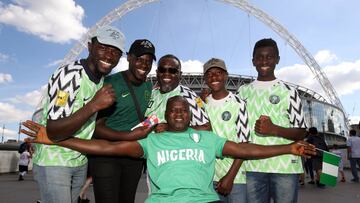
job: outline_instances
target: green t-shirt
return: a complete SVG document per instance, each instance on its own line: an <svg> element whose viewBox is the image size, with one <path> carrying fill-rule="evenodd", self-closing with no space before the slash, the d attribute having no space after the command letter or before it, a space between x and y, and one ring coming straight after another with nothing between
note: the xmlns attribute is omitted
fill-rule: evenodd
<svg viewBox="0 0 360 203"><path fill-rule="evenodd" d="M103 79L99 80L94 77L90 71L85 65L84 60L81 60L57 69L49 80L48 85L47 94L43 99L42 104L43 102L42 116L38 122L46 126L47 119L55 120L61 118L68 117L81 108L91 100L103 84ZM74 167L81 166L87 163L87 158L79 152L66 148L54 145L48 145L36 144L36 147L33 162L38 165L43 166L57 166ZM90 117L86 123L75 133L75 137L83 139L90 139L95 128L96 113Z"/></svg>
<svg viewBox="0 0 360 203"><path fill-rule="evenodd" d="M287 128L306 128L300 97L295 89L278 80L276 80L265 82L257 80L249 84L240 87L238 91L238 96L246 102L249 119L249 125L251 132L249 142L262 145L278 145L291 143L292 141L287 139L275 136L267 135L266 136L255 133L254 128L256 120L262 115L269 116L274 124ZM272 173L294 174L303 172L301 160L300 156L290 155L283 155L265 159L246 161L246 171Z"/></svg>
<svg viewBox="0 0 360 203"><path fill-rule="evenodd" d="M177 203L200 203L215 201L219 199L213 188L212 180L214 173L214 166L216 157L222 157L222 152L226 139L220 137L209 131L199 131L189 128L184 132L177 133L173 132L153 133L146 138L138 141L143 149L144 153L143 157L147 159L147 164L150 180L153 186L151 194L146 201L148 203L168 202Z"/></svg>
<svg viewBox="0 0 360 203"><path fill-rule="evenodd" d="M130 131L134 126L143 121L139 121L134 102L125 80L120 72L109 76L105 78L104 84L111 84L115 92L116 96L116 101L112 106L105 110L99 113L99 117L107 116L106 122L106 126L112 129L119 131ZM138 86L132 85L133 90L141 110L142 114L144 115L146 109L151 95L151 91L152 87L151 82L144 82Z"/></svg>
<svg viewBox="0 0 360 203"><path fill-rule="evenodd" d="M250 135L250 131L248 127L248 117L246 109L245 102L240 99L235 95L233 93L229 92L228 96L222 99L218 100L213 99L212 95L209 95L206 100L205 108L206 112L209 117L213 132L220 136L237 143L240 142L247 142ZM233 158L226 158L222 159L216 159L214 181L218 181L227 174L233 163ZM246 183L245 164L245 160L239 170L233 182L237 184L242 184Z"/></svg>
<svg viewBox="0 0 360 203"><path fill-rule="evenodd" d="M146 116L155 115L159 118L159 122L166 123L165 116L166 104L168 99L174 96L178 96L179 95L183 97L187 100L190 105L190 109L192 116L190 123L192 126L201 125L209 122L208 118L206 114L203 106L203 102L200 97L197 96L195 92L186 87L182 85L179 85L173 90L162 95L158 88L153 90L151 96L150 102L145 114Z"/></svg>

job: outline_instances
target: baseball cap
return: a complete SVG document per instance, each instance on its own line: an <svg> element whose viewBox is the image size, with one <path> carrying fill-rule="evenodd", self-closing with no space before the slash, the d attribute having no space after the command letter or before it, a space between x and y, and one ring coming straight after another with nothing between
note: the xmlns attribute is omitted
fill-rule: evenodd
<svg viewBox="0 0 360 203"><path fill-rule="evenodd" d="M221 69L227 72L227 69L224 61L220 59L214 58L212 58L206 62L203 66L204 70L204 74L205 73L210 69L214 67L220 68Z"/></svg>
<svg viewBox="0 0 360 203"><path fill-rule="evenodd" d="M156 60L155 52L155 48L154 46L149 40L145 39L138 39L133 42L129 50L128 54L133 54L137 57L139 57L145 54L149 54L153 56L154 60Z"/></svg>
<svg viewBox="0 0 360 203"><path fill-rule="evenodd" d="M123 52L125 52L125 37L123 33L121 31L114 27L110 26L103 26L105 27L100 27L100 28L96 30L94 37L96 37L99 43L112 46L117 48L121 50Z"/></svg>

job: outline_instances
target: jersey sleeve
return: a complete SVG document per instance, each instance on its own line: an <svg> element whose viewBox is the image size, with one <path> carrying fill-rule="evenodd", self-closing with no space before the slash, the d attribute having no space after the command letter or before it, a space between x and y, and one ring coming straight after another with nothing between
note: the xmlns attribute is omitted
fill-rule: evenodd
<svg viewBox="0 0 360 203"><path fill-rule="evenodd" d="M74 103L75 99L80 87L81 69L69 68L71 66L67 65L68 66L61 67L53 74L49 80L48 85L48 93L49 99L48 114L47 118L53 120L70 116L72 112L74 107Z"/></svg>
<svg viewBox="0 0 360 203"><path fill-rule="evenodd" d="M209 122L209 119L205 111L204 107L204 103L198 95L193 91L186 87L182 86L180 86L180 95L187 100L190 106L190 110L192 115L192 120L191 118L190 124L193 126L199 125L203 125Z"/></svg>
<svg viewBox="0 0 360 203"><path fill-rule="evenodd" d="M224 146L227 140L228 139L219 136L213 133L212 132L214 139L214 145L212 146L215 146L215 154L217 158L221 158L222 160L223 156L222 154Z"/></svg>
<svg viewBox="0 0 360 203"><path fill-rule="evenodd" d="M240 142L247 142L249 141L250 133L250 129L248 125L249 125L248 114L246 109L246 105L244 101L242 100L237 96L235 96L236 101L239 103L239 110L237 118L235 122L236 122L236 130L239 143Z"/></svg>
<svg viewBox="0 0 360 203"><path fill-rule="evenodd" d="M290 88L290 92L289 105L287 110L290 122L290 125L294 128L306 128L305 118L304 117L304 113L302 107L301 99L298 93L294 88Z"/></svg>

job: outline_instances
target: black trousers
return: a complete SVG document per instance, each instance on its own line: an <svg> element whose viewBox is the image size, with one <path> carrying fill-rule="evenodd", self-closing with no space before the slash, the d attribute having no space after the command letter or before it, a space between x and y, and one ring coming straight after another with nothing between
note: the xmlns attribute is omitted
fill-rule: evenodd
<svg viewBox="0 0 360 203"><path fill-rule="evenodd" d="M93 178L94 191L95 199L96 203L132 203L135 201L135 197L138 183L142 173L143 165L143 159L137 159L113 157L90 157L90 172Z"/></svg>

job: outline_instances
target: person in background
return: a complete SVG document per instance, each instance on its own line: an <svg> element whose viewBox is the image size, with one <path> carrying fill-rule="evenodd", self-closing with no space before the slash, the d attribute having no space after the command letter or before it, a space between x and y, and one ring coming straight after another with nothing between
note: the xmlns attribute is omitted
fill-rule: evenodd
<svg viewBox="0 0 360 203"><path fill-rule="evenodd" d="M344 167L344 163L343 159L344 155L343 151L341 150L337 144L334 144L332 149L331 152L339 156L340 157L341 157L339 165L339 169L338 169L341 176L341 180L339 181L343 182L346 182L346 180L343 167Z"/></svg>
<svg viewBox="0 0 360 203"><path fill-rule="evenodd" d="M20 153L19 164L19 176L18 181L23 181L24 179L25 174L28 173L28 166L32 157L32 153L33 153L32 149L31 144L26 143L22 143L24 144L24 150Z"/></svg>
<svg viewBox="0 0 360 203"><path fill-rule="evenodd" d="M353 129L349 131L350 136L347 141L347 152L348 158L350 162L351 170L353 176L353 180L352 178L351 181L357 183L359 182L359 177L358 175L357 164L360 168L360 137L356 136L356 131Z"/></svg>
<svg viewBox="0 0 360 203"><path fill-rule="evenodd" d="M322 150L325 151L329 151L329 149L322 135L318 134L317 128L316 127L312 127L310 128L309 129L309 136L307 140L307 142L308 142L314 145L316 148L320 149L322 149L317 151L317 154L314 156L312 156L312 161L313 169L315 170L316 174L316 181L317 187L322 188L326 187L325 186L325 185L320 183L320 176L322 172L322 166L323 152L321 151Z"/></svg>

